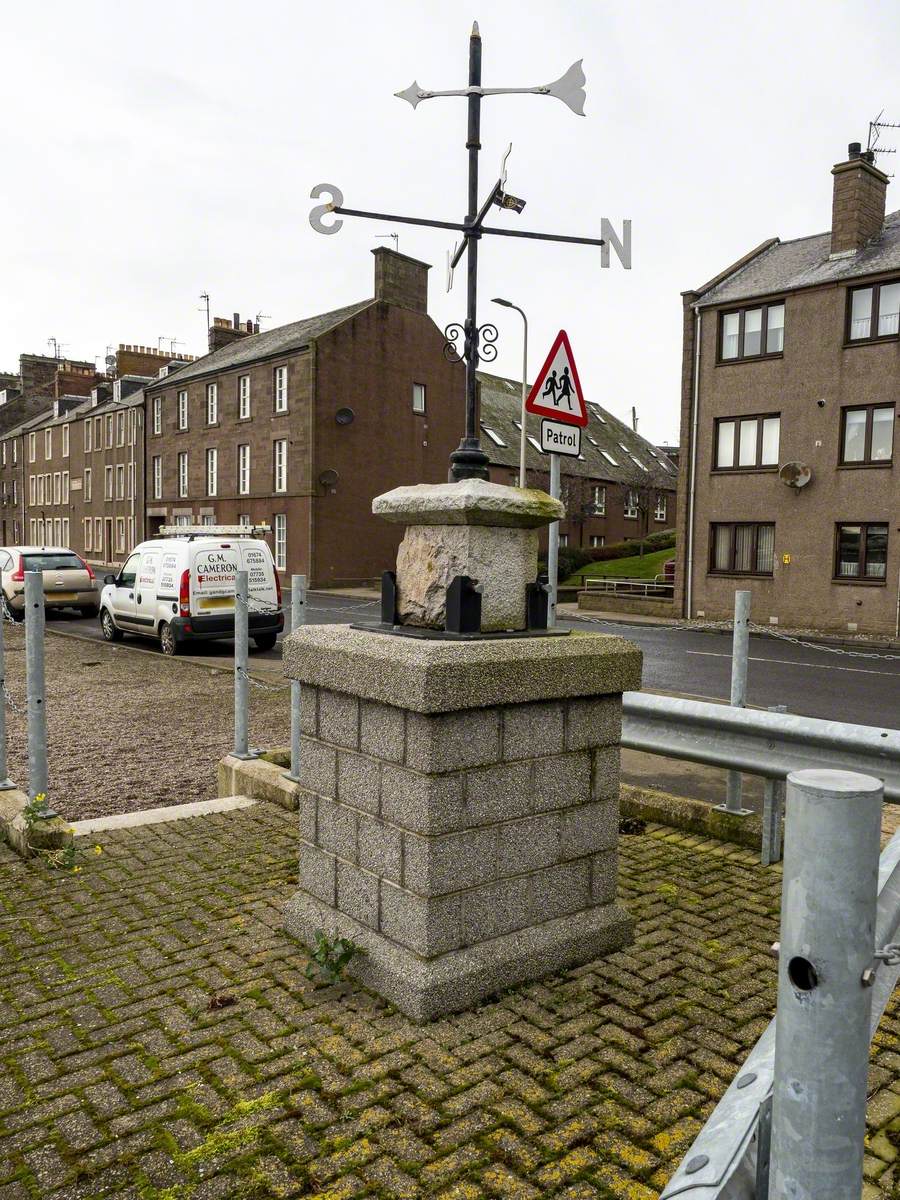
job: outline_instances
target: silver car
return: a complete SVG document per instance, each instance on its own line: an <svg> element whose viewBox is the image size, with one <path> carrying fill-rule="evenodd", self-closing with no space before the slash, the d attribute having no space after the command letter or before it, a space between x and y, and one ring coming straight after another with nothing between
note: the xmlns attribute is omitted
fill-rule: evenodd
<svg viewBox="0 0 900 1200"><path fill-rule="evenodd" d="M24 618L25 598L25 571L42 571L46 609L75 608L84 616L95 617L99 612L99 588L93 570L77 553L65 547L12 546L0 548L0 602L4 616L20 622Z"/></svg>

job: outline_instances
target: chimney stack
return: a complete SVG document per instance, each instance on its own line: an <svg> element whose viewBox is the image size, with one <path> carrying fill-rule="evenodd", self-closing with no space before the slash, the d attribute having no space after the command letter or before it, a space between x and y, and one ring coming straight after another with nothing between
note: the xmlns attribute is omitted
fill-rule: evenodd
<svg viewBox="0 0 900 1200"><path fill-rule="evenodd" d="M862 151L861 143L849 143L847 160L834 166L831 172L834 178L831 246L831 256L854 254L880 233L884 222L886 195L888 176L874 165L874 152Z"/></svg>
<svg viewBox="0 0 900 1200"><path fill-rule="evenodd" d="M239 313L235 312L231 320L223 317L214 317L213 322L209 330L208 343L210 352L217 350L252 333L252 323L248 320L244 326L241 322Z"/></svg>
<svg viewBox="0 0 900 1200"><path fill-rule="evenodd" d="M427 314L427 273L430 269L430 265L385 247L379 247L371 251L375 257L374 296L376 300Z"/></svg>

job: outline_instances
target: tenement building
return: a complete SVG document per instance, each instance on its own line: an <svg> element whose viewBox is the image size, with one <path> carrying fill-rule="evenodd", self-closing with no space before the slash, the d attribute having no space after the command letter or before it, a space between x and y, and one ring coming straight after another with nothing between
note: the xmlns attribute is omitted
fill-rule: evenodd
<svg viewBox="0 0 900 1200"><path fill-rule="evenodd" d="M900 387L900 211L885 216L887 177L855 142L844 160L833 167L832 230L786 242L772 237L703 286L684 294L684 322L679 499L679 559L676 599L687 617L724 618L732 612L735 589L751 590L753 620L778 625L897 635L900 615L900 471L894 457Z"/></svg>

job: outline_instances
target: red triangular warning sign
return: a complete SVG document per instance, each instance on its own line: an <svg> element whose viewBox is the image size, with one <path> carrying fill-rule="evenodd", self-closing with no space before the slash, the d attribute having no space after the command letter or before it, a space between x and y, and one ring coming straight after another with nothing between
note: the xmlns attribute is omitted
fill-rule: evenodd
<svg viewBox="0 0 900 1200"><path fill-rule="evenodd" d="M565 331L560 330L526 401L526 411L564 423L585 427L588 423L588 416L577 370L568 337Z"/></svg>

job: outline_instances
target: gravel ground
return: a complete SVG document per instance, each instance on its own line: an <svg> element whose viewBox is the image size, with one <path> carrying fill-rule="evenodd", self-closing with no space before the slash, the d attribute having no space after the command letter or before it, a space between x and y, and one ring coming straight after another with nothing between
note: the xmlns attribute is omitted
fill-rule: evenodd
<svg viewBox="0 0 900 1200"><path fill-rule="evenodd" d="M233 677L229 673L134 650L52 634L49 629L45 644L50 786L48 800L68 821L209 799L216 797L216 763L233 745ZM6 682L14 707L7 707L8 768L11 778L21 787L27 786L24 629L5 623ZM250 686L250 744L264 748L289 744L289 691L266 691Z"/></svg>

